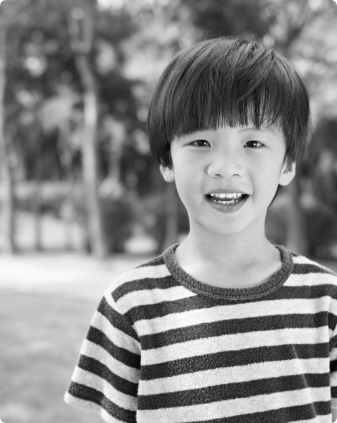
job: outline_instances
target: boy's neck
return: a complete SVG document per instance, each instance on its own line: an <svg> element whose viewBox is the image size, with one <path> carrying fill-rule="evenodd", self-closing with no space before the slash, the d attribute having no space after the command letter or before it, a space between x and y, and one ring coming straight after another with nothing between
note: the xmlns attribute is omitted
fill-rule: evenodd
<svg viewBox="0 0 337 423"><path fill-rule="evenodd" d="M197 279L200 277L206 283L216 276L220 274L230 277L234 280L242 274L250 270L256 272L252 281L246 283L254 283L254 280L258 280L259 271L261 268L261 274L267 276L280 268L280 255L278 251L267 239L263 231L252 236L247 236L247 233L228 235L219 235L209 234L209 236L198 236L197 232L191 231L187 237L180 245L176 251L176 255L179 263L186 271Z"/></svg>

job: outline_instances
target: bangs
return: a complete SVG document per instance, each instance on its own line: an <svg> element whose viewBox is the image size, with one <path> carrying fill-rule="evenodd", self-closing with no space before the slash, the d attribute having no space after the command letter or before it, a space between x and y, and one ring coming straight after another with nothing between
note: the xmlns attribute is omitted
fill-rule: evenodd
<svg viewBox="0 0 337 423"><path fill-rule="evenodd" d="M257 128L266 127L275 127L282 130L286 139L287 149L286 154L294 161L303 147L300 142L308 135L309 103L306 90L299 76L286 60L260 44L240 39L216 39L197 44L179 53L165 70L157 86L151 103L148 120L148 129L152 153L164 165L171 165L169 152L171 141L176 137L199 131L226 126L235 127L253 125Z"/></svg>
<svg viewBox="0 0 337 423"><path fill-rule="evenodd" d="M284 123L290 118L284 105L289 97L282 89L278 89L275 78L270 77L265 81L260 80L258 85L252 84L256 81L251 81L249 76L239 81L234 80L227 84L218 73L216 78L212 75L204 75L200 83L190 87L186 95L178 90L175 94L175 99L172 104L167 104L165 116L164 121L166 132L171 140L176 136L181 136L192 132L218 128L224 126L235 127L253 125L259 129L266 126L282 128Z"/></svg>

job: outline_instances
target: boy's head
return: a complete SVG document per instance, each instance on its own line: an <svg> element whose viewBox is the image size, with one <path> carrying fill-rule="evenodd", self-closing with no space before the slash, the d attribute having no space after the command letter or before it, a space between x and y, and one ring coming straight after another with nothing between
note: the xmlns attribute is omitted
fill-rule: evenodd
<svg viewBox="0 0 337 423"><path fill-rule="evenodd" d="M302 158L304 154L310 126L308 94L302 80L288 61L267 47L256 42L243 39L225 38L218 38L195 44L177 54L164 71L154 92L148 116L148 130L152 154L163 167L172 167L170 145L173 139L193 132L225 126L234 127L245 126L249 124L259 128L263 126L275 127L282 131L286 145L285 159L288 167Z"/></svg>

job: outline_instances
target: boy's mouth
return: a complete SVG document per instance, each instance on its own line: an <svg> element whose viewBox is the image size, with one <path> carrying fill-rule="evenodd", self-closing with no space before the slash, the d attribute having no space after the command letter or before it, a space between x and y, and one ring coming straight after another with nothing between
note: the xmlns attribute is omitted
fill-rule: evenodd
<svg viewBox="0 0 337 423"><path fill-rule="evenodd" d="M224 205L230 205L239 203L247 199L249 195L239 192L235 192L231 193L213 193L205 194L206 199L211 202L215 204Z"/></svg>

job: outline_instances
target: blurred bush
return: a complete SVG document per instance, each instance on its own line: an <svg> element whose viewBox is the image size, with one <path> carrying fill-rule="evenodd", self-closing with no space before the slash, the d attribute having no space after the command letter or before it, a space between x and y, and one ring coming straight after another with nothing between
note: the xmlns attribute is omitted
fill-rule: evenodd
<svg viewBox="0 0 337 423"><path fill-rule="evenodd" d="M158 252L162 251L166 235L166 229L167 215L165 203L165 193L149 196L141 200L140 204L138 224L139 224L143 227L146 234L155 239L158 247ZM178 201L177 220L177 228L178 234L186 234L189 230L189 224L186 211L180 200Z"/></svg>
<svg viewBox="0 0 337 423"><path fill-rule="evenodd" d="M109 253L123 252L125 243L132 235L137 213L137 207L133 198L129 196L125 196L118 199L106 199L102 201L103 223L108 245Z"/></svg>
<svg viewBox="0 0 337 423"><path fill-rule="evenodd" d="M337 218L331 208L325 204L317 201L312 200L303 205L304 214L307 224L307 233L309 248L309 257L316 257L333 258L333 250L336 246L337 232ZM272 243L277 244L286 245L287 224L286 220L287 212L287 204L284 202L274 203L268 213L266 223L266 231L267 237Z"/></svg>

